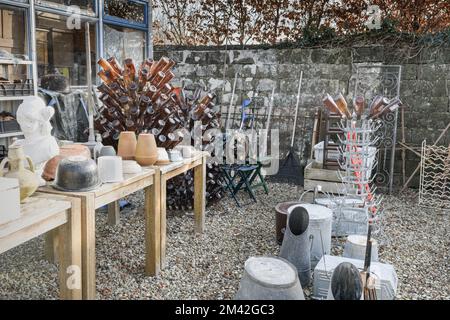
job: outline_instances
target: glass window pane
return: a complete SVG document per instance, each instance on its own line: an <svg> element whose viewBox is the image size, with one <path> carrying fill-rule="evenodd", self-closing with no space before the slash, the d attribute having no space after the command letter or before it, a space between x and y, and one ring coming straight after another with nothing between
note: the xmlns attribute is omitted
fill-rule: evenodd
<svg viewBox="0 0 450 320"><path fill-rule="evenodd" d="M142 24L146 23L145 19L146 15L146 5L144 4L128 0L105 0L105 14L111 16L127 20L133 22Z"/></svg>
<svg viewBox="0 0 450 320"><path fill-rule="evenodd" d="M146 33L142 31L132 29L123 27L104 25L104 51L106 57L116 57L120 62L128 58L133 58L136 63L143 62L146 43L145 39Z"/></svg>
<svg viewBox="0 0 450 320"><path fill-rule="evenodd" d="M67 6L77 6L82 10L86 11L89 13L94 13L95 11L95 0L35 0L36 4L64 10L67 9Z"/></svg>
<svg viewBox="0 0 450 320"><path fill-rule="evenodd" d="M11 6L0 5L0 59L5 60L12 60L16 59L23 60L29 60L28 51L27 26L27 16L26 9L9 7ZM12 65L2 64L0 67L0 80L4 81L25 80L30 78L27 69L28 69L26 65Z"/></svg>
<svg viewBox="0 0 450 320"><path fill-rule="evenodd" d="M49 13L37 12L36 25L36 42L37 50L38 72L39 77L57 72L65 76L68 80L71 86L82 86L87 85L86 74L85 30L84 23L81 23L81 29L71 29L67 28L66 17L59 15ZM90 34L92 67L93 76L95 75L96 53L96 47L95 24L90 24Z"/></svg>

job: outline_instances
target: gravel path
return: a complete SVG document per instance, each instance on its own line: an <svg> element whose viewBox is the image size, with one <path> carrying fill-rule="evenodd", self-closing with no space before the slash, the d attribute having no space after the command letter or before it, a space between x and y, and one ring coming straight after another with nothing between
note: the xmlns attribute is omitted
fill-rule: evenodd
<svg viewBox="0 0 450 320"><path fill-rule="evenodd" d="M115 228L107 226L106 213L97 213L97 298L102 299L232 299L237 291L245 260L252 255L277 255L280 247L276 244L274 229L275 222L274 207L277 203L297 199L301 192L294 185L270 183L270 195L257 192L259 203L248 205L239 210L229 198L207 209L206 232L202 236L193 233L193 216L189 214L168 213L167 268L156 278L144 277L144 235L141 194L135 194L131 199L138 209L126 209L121 215L121 224ZM449 278L449 215L444 215L417 207L417 193L410 191L401 197L385 197L386 216L385 231L390 241L386 246L380 248L380 261L394 264L399 277L398 299L450 299ZM37 238L0 256L0 299L54 299L58 298L57 267L43 259L43 238ZM335 246L332 254L340 254L342 250L340 246ZM313 288L305 288L305 294L308 298Z"/></svg>

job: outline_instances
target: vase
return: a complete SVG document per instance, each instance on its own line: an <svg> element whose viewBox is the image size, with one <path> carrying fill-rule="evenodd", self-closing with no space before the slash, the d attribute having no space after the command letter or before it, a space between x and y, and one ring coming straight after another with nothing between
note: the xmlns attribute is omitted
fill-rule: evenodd
<svg viewBox="0 0 450 320"><path fill-rule="evenodd" d="M4 176L8 178L13 178L19 180L20 195L20 201L22 202L36 191L39 185L39 181L35 173L33 163L30 157L24 155L24 151L22 146L10 146L9 148L8 157L4 159L0 164L0 176L3 176L3 171L6 164L9 163L9 170ZM30 169L26 169L24 166L24 160L27 160Z"/></svg>
<svg viewBox="0 0 450 320"><path fill-rule="evenodd" d="M122 157L123 160L134 160L135 158L136 148L137 144L136 137L135 133L131 131L124 131L120 133L118 147L118 151L117 155Z"/></svg>
<svg viewBox="0 0 450 320"><path fill-rule="evenodd" d="M142 166L150 166L156 163L158 156L157 147L155 139L153 134L140 134L138 138L136 149L135 158L138 163Z"/></svg>

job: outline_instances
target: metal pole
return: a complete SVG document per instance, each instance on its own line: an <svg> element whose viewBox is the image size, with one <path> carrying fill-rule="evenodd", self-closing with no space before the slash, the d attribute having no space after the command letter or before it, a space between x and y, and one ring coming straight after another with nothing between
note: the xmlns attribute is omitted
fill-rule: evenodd
<svg viewBox="0 0 450 320"><path fill-rule="evenodd" d="M34 1L30 1L30 5L28 15L29 13L29 20L30 26L29 30L30 30L29 34L30 52L30 57L33 63L32 66L32 72L34 92L34 95L37 96L38 92L38 79L37 64L36 41L36 19L35 12Z"/></svg>
<svg viewBox="0 0 450 320"><path fill-rule="evenodd" d="M266 127L267 133L270 127L271 118L273 106L274 101L275 87L275 85L272 91L271 98L269 106L269 111L268 118L266 123Z"/></svg>
<svg viewBox="0 0 450 320"><path fill-rule="evenodd" d="M291 140L291 148L293 148L294 144L296 129L298 113L299 104L300 100L300 96L302 83L303 71L301 71L299 83L298 90L296 106L294 121L294 127Z"/></svg>
<svg viewBox="0 0 450 320"><path fill-rule="evenodd" d="M235 93L236 86L238 74L239 74L239 71L235 73L235 77L233 86L232 95L230 101L230 103L227 116L225 127L227 129L229 128L229 124L231 115L231 110L233 103L233 101Z"/></svg>
<svg viewBox="0 0 450 320"><path fill-rule="evenodd" d="M97 51L96 49L97 55L97 59L104 57L104 27L103 23L104 7L104 0L99 0L98 3L97 10L98 16L97 31ZM98 64L96 67L96 71L98 72L100 71L100 67ZM100 78L96 77L96 82L99 83L99 79Z"/></svg>
<svg viewBox="0 0 450 320"><path fill-rule="evenodd" d="M94 119L93 121L94 112L93 108L92 83L92 64L91 57L90 34L90 29L89 22L86 22L85 25L86 59L86 67L87 71L86 73L87 77L88 95L88 99L87 103L88 109L89 130L89 134L88 143L91 145L95 146Z"/></svg>
<svg viewBox="0 0 450 320"><path fill-rule="evenodd" d="M153 39L153 30L152 26L153 16L153 10L152 12L153 5L152 0L148 0L148 23L147 42L148 58L152 59L154 58Z"/></svg>

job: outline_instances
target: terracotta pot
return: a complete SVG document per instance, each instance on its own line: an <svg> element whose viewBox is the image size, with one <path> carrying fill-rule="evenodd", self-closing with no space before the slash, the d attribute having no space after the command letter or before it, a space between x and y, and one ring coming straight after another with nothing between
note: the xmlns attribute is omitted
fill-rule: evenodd
<svg viewBox="0 0 450 320"><path fill-rule="evenodd" d="M135 159L136 147L137 144L136 137L135 133L130 131L125 131L120 133L118 147L118 151L117 155L122 157L123 160L133 160Z"/></svg>
<svg viewBox="0 0 450 320"><path fill-rule="evenodd" d="M34 166L32 161L30 157L24 155L23 146L9 146L8 158L3 159L3 160L0 164L0 176L2 176L5 165L9 162L9 172L4 175L5 177L10 178L14 178L19 180L20 196L20 201L22 202L36 191L39 185L39 181L38 178L34 172ZM24 168L24 160L27 160L30 170Z"/></svg>
<svg viewBox="0 0 450 320"><path fill-rule="evenodd" d="M138 138L136 149L135 158L138 163L143 166L149 166L153 165L157 161L158 157L157 147L155 139L152 134L140 134Z"/></svg>
<svg viewBox="0 0 450 320"><path fill-rule="evenodd" d="M55 179L57 167L61 160L66 158L70 156L83 156L89 158L91 156L89 148L87 146L79 144L71 144L69 145L65 145L60 147L60 153L56 156L47 161L43 171L42 178L47 181L51 181Z"/></svg>

